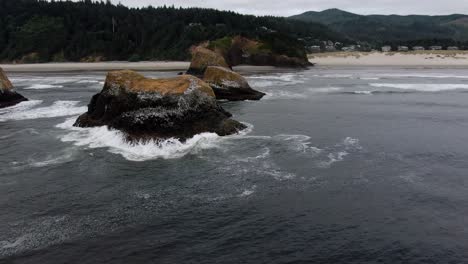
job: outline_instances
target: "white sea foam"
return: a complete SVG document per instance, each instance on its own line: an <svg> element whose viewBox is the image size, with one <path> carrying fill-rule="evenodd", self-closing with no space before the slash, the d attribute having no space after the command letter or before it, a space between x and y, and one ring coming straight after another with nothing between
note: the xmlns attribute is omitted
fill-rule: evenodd
<svg viewBox="0 0 468 264"><path fill-rule="evenodd" d="M302 75L286 73L287 74L275 75L256 75L247 77L248 80L252 87L263 87L280 86L284 86L303 83L306 81Z"/></svg>
<svg viewBox="0 0 468 264"><path fill-rule="evenodd" d="M60 138L64 142L72 142L77 146L84 146L90 148L107 148L111 153L118 154L131 161L143 161L156 159L160 158L165 159L173 159L182 157L188 154L195 154L203 150L209 149L218 148L221 140L242 136L244 133L248 133L252 126L248 126L246 130L241 132L237 135L225 137L221 137L214 133L205 133L199 134L183 142L176 139L142 141L138 142L127 142L125 134L117 130L112 130L105 126L89 128L84 128L72 127L77 117L73 117L58 125L56 127L68 130L69 132Z"/></svg>
<svg viewBox="0 0 468 264"><path fill-rule="evenodd" d="M413 84L391 83L370 83L369 85L373 87L384 88L390 88L406 90L412 90L426 92L435 92L455 90L464 90L468 89L468 84L433 84L435 83L429 84L426 83L422 84Z"/></svg>
<svg viewBox="0 0 468 264"><path fill-rule="evenodd" d="M349 153L345 151L342 151L334 153L329 153L327 157L328 157L328 160L319 162L319 167L326 168L332 167L331 166L331 165L337 162L343 161L345 156L349 155Z"/></svg>
<svg viewBox="0 0 468 264"><path fill-rule="evenodd" d="M344 89L341 87L322 87L318 88L309 88L308 91L315 93L332 93L341 91Z"/></svg>
<svg viewBox="0 0 468 264"><path fill-rule="evenodd" d="M381 74L380 76L384 77L393 78L423 78L428 79L426 78L445 79L468 79L468 75L464 75L446 74L437 74L433 73L435 74Z"/></svg>
<svg viewBox="0 0 468 264"><path fill-rule="evenodd" d="M306 95L304 94L294 92L285 90L272 90L274 89L267 91L263 91L267 94L266 95L263 99L264 100L268 100L287 99L302 99L306 98Z"/></svg>
<svg viewBox="0 0 468 264"><path fill-rule="evenodd" d="M0 115L4 114L7 114L13 112L20 111L24 111L32 108L37 105L41 104L44 101L40 100L31 100L29 101L25 101L13 106L1 109L0 110ZM0 121L1 119L1 117L3 116L0 116Z"/></svg>
<svg viewBox="0 0 468 264"><path fill-rule="evenodd" d="M97 80L80 80L75 83L82 84L98 84L101 82Z"/></svg>
<svg viewBox="0 0 468 264"><path fill-rule="evenodd" d="M86 112L87 108L86 106L77 106L79 103L79 101L55 101L52 105L44 107L36 108L31 108L36 105L37 105L39 101L31 101L30 104L25 104L26 102L22 103L16 108L8 108L6 112L0 112L0 121L17 120L23 120L43 118L48 118L66 116L74 115Z"/></svg>
<svg viewBox="0 0 468 264"><path fill-rule="evenodd" d="M26 89L38 89L36 90L45 89L49 89L62 88L65 86L61 85L45 84L36 84L23 88Z"/></svg>
<svg viewBox="0 0 468 264"><path fill-rule="evenodd" d="M360 80L378 80L381 78L377 77L359 77Z"/></svg>
<svg viewBox="0 0 468 264"><path fill-rule="evenodd" d="M253 185L251 188L247 189L246 189L238 196L241 197L247 197L255 193L256 187L256 185Z"/></svg>
<svg viewBox="0 0 468 264"><path fill-rule="evenodd" d="M353 93L355 94L366 95L372 95L373 91L354 91Z"/></svg>

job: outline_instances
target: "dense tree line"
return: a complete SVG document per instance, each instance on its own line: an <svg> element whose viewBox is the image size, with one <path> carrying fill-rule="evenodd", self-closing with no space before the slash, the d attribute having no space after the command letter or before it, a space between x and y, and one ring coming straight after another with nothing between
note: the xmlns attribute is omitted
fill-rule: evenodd
<svg viewBox="0 0 468 264"><path fill-rule="evenodd" d="M129 8L120 4L115 5L110 2L85 0L78 2L66 1L24 0L0 0L0 61L78 61L83 59L100 57L106 60L156 60L188 59L190 46L207 40L219 39L225 36L242 35L253 38L277 39L277 49L284 50L299 38L310 37L320 39L328 39L341 40L340 36L320 24L290 20L283 18L266 16L260 17L210 9L162 7Z"/></svg>

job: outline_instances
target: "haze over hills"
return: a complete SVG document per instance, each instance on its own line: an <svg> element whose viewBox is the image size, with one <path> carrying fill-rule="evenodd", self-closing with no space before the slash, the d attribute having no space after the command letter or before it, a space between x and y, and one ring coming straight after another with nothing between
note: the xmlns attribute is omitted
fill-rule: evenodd
<svg viewBox="0 0 468 264"><path fill-rule="evenodd" d="M460 41L468 41L468 15L457 14L442 16L414 15L403 16L399 15L360 15L348 12L338 9L329 9L321 12L309 11L289 18L304 21L322 23L328 26L332 29L343 34L351 39L375 43L424 40L433 39Z"/></svg>

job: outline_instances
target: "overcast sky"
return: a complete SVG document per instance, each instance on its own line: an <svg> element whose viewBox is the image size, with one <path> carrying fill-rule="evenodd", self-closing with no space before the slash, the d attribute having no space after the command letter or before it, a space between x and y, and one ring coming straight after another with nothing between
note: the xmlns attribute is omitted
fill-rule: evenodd
<svg viewBox="0 0 468 264"><path fill-rule="evenodd" d="M171 0L110 0L114 3L120 2L125 5L130 6L151 6L171 5L187 7L191 6L212 8L237 11L241 13L261 15L274 15L287 16L301 13L310 10L319 11L330 8L339 8L348 11L361 14L400 14L404 15L411 14L437 15L441 14L468 13L468 0Z"/></svg>

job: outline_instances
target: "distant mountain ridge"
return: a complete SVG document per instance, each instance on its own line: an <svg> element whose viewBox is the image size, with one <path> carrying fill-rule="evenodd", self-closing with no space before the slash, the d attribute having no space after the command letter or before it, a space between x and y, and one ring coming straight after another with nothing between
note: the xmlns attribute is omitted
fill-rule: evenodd
<svg viewBox="0 0 468 264"><path fill-rule="evenodd" d="M310 22L315 22L324 24L336 31L343 34L351 39L362 41L377 42L413 41L423 39L450 39L456 41L468 41L468 15L459 14L434 16L424 15L409 15L405 16L399 15L360 15L348 12L338 9L329 9L319 12L311 11L289 17L292 19Z"/></svg>

